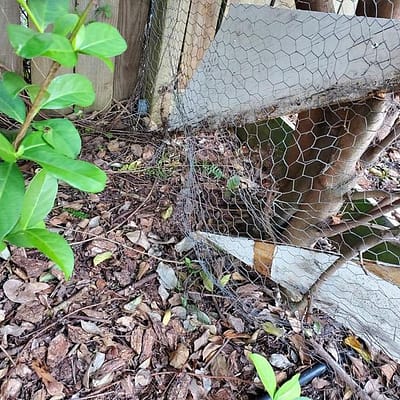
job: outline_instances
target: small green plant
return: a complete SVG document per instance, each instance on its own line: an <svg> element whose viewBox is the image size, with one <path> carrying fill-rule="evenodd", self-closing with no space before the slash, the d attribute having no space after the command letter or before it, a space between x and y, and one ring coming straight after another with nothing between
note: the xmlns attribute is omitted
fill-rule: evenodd
<svg viewBox="0 0 400 400"><path fill-rule="evenodd" d="M237 191L239 189L240 185L240 178L238 175L234 175L227 180L226 188L229 192L233 193Z"/></svg>
<svg viewBox="0 0 400 400"><path fill-rule="evenodd" d="M205 163L200 164L200 167L203 174L211 177L218 180L223 178L224 176L223 172L221 169L221 168L214 164L208 163L205 162Z"/></svg>
<svg viewBox="0 0 400 400"><path fill-rule="evenodd" d="M117 30L109 24L98 22L86 24L87 17L94 0L91 0L81 15L69 12L70 0L28 0L16 0L28 16L32 29L22 25L8 25L7 29L9 40L16 54L22 58L46 57L53 61L48 73L40 85L27 83L23 77L13 72L4 72L0 78L0 112L19 123L20 127L15 136L4 130L0 132L0 251L10 244L20 247L36 248L58 265L68 279L72 275L74 258L72 250L64 238L56 233L46 229L45 219L53 207L60 180L81 191L96 193L104 189L106 181L106 174L94 165L77 159L81 149L80 135L71 121L65 118L58 118L46 120L35 120L41 110L55 110L72 106L87 107L93 103L95 96L92 83L85 77L75 72L56 76L61 66L72 68L76 66L80 53L102 59L110 69L114 69L110 58L125 52L126 43ZM35 162L40 168L26 187L25 182L26 178L20 168L20 163L25 160ZM26 106L21 96L22 91L30 98L30 105Z"/></svg>
<svg viewBox="0 0 400 400"><path fill-rule="evenodd" d="M249 358L255 367L258 375L267 393L268 393L272 400L311 400L307 397L301 397L301 387L299 381L299 374L294 375L290 380L285 383L278 389L277 388L276 376L271 365L265 357L259 354L250 353Z"/></svg>
<svg viewBox="0 0 400 400"><path fill-rule="evenodd" d="M73 217L81 220L89 218L89 214L85 212L80 210L76 210L72 208L66 207L68 208L64 208L63 210Z"/></svg>

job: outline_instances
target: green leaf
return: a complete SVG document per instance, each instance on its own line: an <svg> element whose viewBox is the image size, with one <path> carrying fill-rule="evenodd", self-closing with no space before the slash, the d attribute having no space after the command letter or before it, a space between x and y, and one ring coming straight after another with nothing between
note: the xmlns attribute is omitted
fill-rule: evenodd
<svg viewBox="0 0 400 400"><path fill-rule="evenodd" d="M276 379L275 374L272 367L268 361L264 356L254 353L249 354L249 358L255 366L257 373L266 391L271 398L275 399L274 395L276 391Z"/></svg>
<svg viewBox="0 0 400 400"><path fill-rule="evenodd" d="M93 260L93 265L96 266L105 261L109 259L113 256L113 253L109 251L108 251L96 255Z"/></svg>
<svg viewBox="0 0 400 400"><path fill-rule="evenodd" d="M12 145L6 137L1 133L0 134L0 158L9 163L14 163L16 160L17 156L15 151Z"/></svg>
<svg viewBox="0 0 400 400"><path fill-rule="evenodd" d="M19 51L26 46L26 43L30 41L37 33L31 29L22 25L12 24L7 24L7 30L9 41L12 47L13 47L17 54L19 54Z"/></svg>
<svg viewBox="0 0 400 400"><path fill-rule="evenodd" d="M21 123L25 120L26 112L25 105L21 98L15 96L7 90L7 86L2 78L0 81L0 113L4 113L9 117Z"/></svg>
<svg viewBox="0 0 400 400"><path fill-rule="evenodd" d="M203 271L201 271L200 274L201 277L203 282L203 287L204 285L205 289L212 293L214 288L214 286L213 282L210 278L208 274Z"/></svg>
<svg viewBox="0 0 400 400"><path fill-rule="evenodd" d="M56 20L54 24L53 33L63 36L65 36L72 32L79 19L78 15L76 14L66 14L61 16Z"/></svg>
<svg viewBox="0 0 400 400"><path fill-rule="evenodd" d="M63 36L57 34L51 33L45 33L40 35L45 35L49 38L50 42L50 46L41 55L49 58L53 60L66 67L72 67L76 65L77 61L77 56L69 40Z"/></svg>
<svg viewBox="0 0 400 400"><path fill-rule="evenodd" d="M49 96L40 107L44 109L60 109L75 105L83 107L89 106L94 102L95 96L93 86L90 80L83 76L78 74L64 74L56 77L50 84L48 89Z"/></svg>
<svg viewBox="0 0 400 400"><path fill-rule="evenodd" d="M77 157L81 150L81 139L79 133L71 121L67 119L56 118L42 121L37 121L32 124L33 128L41 132L42 134L42 138L53 148L59 153L73 159Z"/></svg>
<svg viewBox="0 0 400 400"><path fill-rule="evenodd" d="M288 381L283 384L278 390L275 395L274 400L293 400L299 397L301 393L301 387L299 381L299 374L296 374Z"/></svg>
<svg viewBox="0 0 400 400"><path fill-rule="evenodd" d="M50 24L56 21L59 17L64 15L68 13L69 11L70 0L29 0L29 7L40 27L43 30Z"/></svg>
<svg viewBox="0 0 400 400"><path fill-rule="evenodd" d="M63 237L53 232L43 229L38 229L34 228L17 232L6 237L8 241L18 247L35 248L39 250L51 260L56 263L59 268L64 272L66 279L70 278L72 274L74 265L74 256L71 248Z"/></svg>
<svg viewBox="0 0 400 400"><path fill-rule="evenodd" d="M109 58L121 54L126 50L127 46L126 42L115 27L109 24L100 22L94 22L81 27L73 43L75 50L76 50L84 54L90 55L102 58Z"/></svg>
<svg viewBox="0 0 400 400"><path fill-rule="evenodd" d="M33 161L40 165L44 169L52 174L57 178L80 190L93 193L99 192L104 189L106 180L106 174L96 166L87 162L72 159L58 153L43 140L40 134L33 133L27 136L22 143L24 152L21 158Z"/></svg>
<svg viewBox="0 0 400 400"><path fill-rule="evenodd" d="M3 73L3 79L5 87L8 93L9 93L13 96L15 96L28 85L25 81L20 75L13 72L8 72L8 71Z"/></svg>
<svg viewBox="0 0 400 400"><path fill-rule="evenodd" d="M18 223L20 230L24 230L35 227L46 217L53 207L58 188L57 179L53 176L49 174L44 170L42 170L36 174L30 183L25 193L20 219Z"/></svg>
<svg viewBox="0 0 400 400"><path fill-rule="evenodd" d="M18 55L21 57L30 59L41 55L51 46L52 40L50 34L41 33L33 31L33 30L22 25L14 25L12 24L7 26L10 42L16 53Z"/></svg>
<svg viewBox="0 0 400 400"><path fill-rule="evenodd" d="M24 185L24 180L22 175L16 164L10 163L0 163L0 240L13 229L18 220L22 206L25 188Z"/></svg>

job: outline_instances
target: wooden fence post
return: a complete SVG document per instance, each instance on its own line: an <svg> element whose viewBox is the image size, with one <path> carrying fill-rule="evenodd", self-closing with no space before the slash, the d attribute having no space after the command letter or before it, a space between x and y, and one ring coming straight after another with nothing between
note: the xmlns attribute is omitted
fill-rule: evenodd
<svg viewBox="0 0 400 400"><path fill-rule="evenodd" d="M167 118L171 107L172 93L174 87L179 65L184 38L190 4L191 0L159 0L156 4L152 17L152 28L149 40L149 46L147 50L148 62L146 66L146 85L145 94L150 106L150 117L152 121L159 125Z"/></svg>
<svg viewBox="0 0 400 400"><path fill-rule="evenodd" d="M20 24L20 15L19 6L15 0L3 0L0 6L0 27L1 25L0 34L0 64L3 64L3 66L15 72L20 73L22 72L22 60L14 54L14 52L9 44L8 36L6 28L7 24Z"/></svg>
<svg viewBox="0 0 400 400"><path fill-rule="evenodd" d="M114 83L114 99L119 100L126 99L133 95L138 82L139 72L141 64L145 29L148 20L150 4L150 0L120 0L118 22L118 29L127 42L128 46L127 51L116 58L115 64Z"/></svg>
<svg viewBox="0 0 400 400"><path fill-rule="evenodd" d="M201 61L205 52L208 48L215 35L219 15L221 7L222 0L192 0L186 31L181 61L180 69L179 89L184 89Z"/></svg>
<svg viewBox="0 0 400 400"><path fill-rule="evenodd" d="M96 94L96 99L93 105L85 109L87 111L101 111L111 104L113 97L113 86L114 74L101 60L91 57L83 55L80 55L75 71L89 78L93 83ZM89 16L88 21L95 19L99 21L103 21L117 27L118 23L119 6L120 0L108 0L107 2L111 8L111 18L106 18L102 15L98 15L96 16L94 11L91 12ZM79 11L83 11L89 0L77 0L77 8Z"/></svg>

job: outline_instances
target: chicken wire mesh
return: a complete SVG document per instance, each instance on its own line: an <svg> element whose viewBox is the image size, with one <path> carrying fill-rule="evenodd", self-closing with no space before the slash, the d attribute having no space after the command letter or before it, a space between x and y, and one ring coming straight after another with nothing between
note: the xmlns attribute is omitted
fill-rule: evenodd
<svg viewBox="0 0 400 400"><path fill-rule="evenodd" d="M181 195L183 229L194 245L196 260L214 283L243 315L252 322L264 319L260 288L270 287L271 280L289 289L289 296L300 297L317 281L321 282L313 294L315 305L360 334L371 343L385 349L395 358L400 359L399 317L400 293L396 267L400 264L399 222L400 132L400 106L398 97L400 25L395 19L400 16L399 2L371 0L347 1L310 0L288 1L180 1L167 5L163 2L153 1L149 33L151 51L145 64L148 71L146 85L153 119L172 129L184 130L189 168ZM324 281L317 280L324 270L331 270Z"/></svg>

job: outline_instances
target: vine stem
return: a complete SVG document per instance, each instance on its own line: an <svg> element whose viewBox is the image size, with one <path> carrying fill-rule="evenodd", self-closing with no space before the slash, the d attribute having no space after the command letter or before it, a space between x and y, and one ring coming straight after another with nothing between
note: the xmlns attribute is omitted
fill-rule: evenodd
<svg viewBox="0 0 400 400"><path fill-rule="evenodd" d="M53 61L50 69L48 74L45 79L42 83L40 87L39 91L22 125L20 130L17 135L13 143L14 149L18 151L18 148L25 136L32 121L39 111L41 103L46 93L47 89L51 82L54 78L57 72L61 66L58 62Z"/></svg>
<svg viewBox="0 0 400 400"><path fill-rule="evenodd" d="M39 23L27 4L26 1L27 0L17 0L18 4L22 7L27 14L29 18L34 25L37 30L41 33L45 32L44 31L41 27Z"/></svg>

